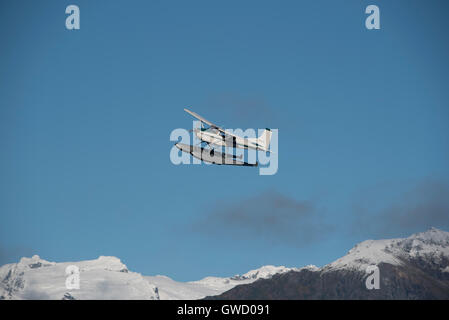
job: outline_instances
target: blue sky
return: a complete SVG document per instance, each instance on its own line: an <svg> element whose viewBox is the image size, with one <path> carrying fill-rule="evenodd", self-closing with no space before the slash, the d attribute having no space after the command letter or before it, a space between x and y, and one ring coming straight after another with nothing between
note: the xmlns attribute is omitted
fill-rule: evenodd
<svg viewBox="0 0 449 320"><path fill-rule="evenodd" d="M445 192L449 179L449 56L447 1L136 1L73 1L4 1L0 6L0 35L2 40L0 66L0 246L2 263L17 261L21 256L35 254L52 261L74 261L106 255L118 256L132 270L148 275L165 274L177 280L195 280L207 275L228 276L267 264L294 266L326 264L346 253L355 243L372 237L403 236L433 226L449 230ZM212 121L229 128L279 128L279 172L273 176L260 176L256 169L219 166L174 166L169 159L171 130L192 127L191 117L182 110L187 106ZM323 235L299 238L290 227L291 237L279 237L266 225L258 225L258 232L226 221L226 210L248 208L257 220L257 202L270 193L288 203L286 211L306 201L314 206L308 217ZM65 29L65 6L77 3L81 12L81 30L71 31ZM377 3L381 16L381 30L365 29L365 7ZM396 226L392 218L388 234L383 226L390 224L387 213L400 206L406 220L410 211L414 221ZM413 208L442 208L441 214L417 215ZM295 216L299 235L308 225ZM223 210L222 221L207 223ZM359 227L378 223L378 228ZM365 222L357 223L363 211ZM431 197L436 193L443 195L438 200Z"/></svg>

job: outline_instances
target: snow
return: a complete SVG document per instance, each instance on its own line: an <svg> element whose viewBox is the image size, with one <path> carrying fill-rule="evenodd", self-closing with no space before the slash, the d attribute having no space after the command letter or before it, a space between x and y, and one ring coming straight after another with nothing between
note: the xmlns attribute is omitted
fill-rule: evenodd
<svg viewBox="0 0 449 320"><path fill-rule="evenodd" d="M357 270L365 272L367 266L383 263L399 265L408 260L417 258L440 264L442 272L449 272L449 266L445 265L449 259L449 233L433 228L425 232L414 234L407 238L399 239L368 240L360 243L350 250L347 255L321 268L311 265L300 268L293 268L269 265L249 271L243 274L229 277L215 277L209 276L197 281L185 282L179 282L163 275L145 276L135 272L131 272L117 257L103 256L93 260L57 263L47 261L36 255L30 258L24 257L18 263L8 264L0 267L0 299L200 299L206 296L218 295L238 285L251 283L255 281L291 271L329 272L335 270ZM71 265L78 266L80 273L80 289L67 289L65 284L67 277L66 268Z"/></svg>
<svg viewBox="0 0 449 320"><path fill-rule="evenodd" d="M209 276L197 281L185 282L177 282L166 276L147 276L148 281L156 285L159 289L160 299L166 299L170 300L175 299L181 300L186 299L200 299L209 296L219 295L220 294L231 289L237 285L251 283L259 279L269 278L276 274L296 270L296 268L289 268L282 266L276 266L268 265L248 272L242 275L237 275L230 277L215 277Z"/></svg>
<svg viewBox="0 0 449 320"><path fill-rule="evenodd" d="M196 299L200 299L208 296L217 295L234 287L236 284L228 281L224 278L220 278L208 277L211 278L203 282L177 282L168 277L159 275L157 276L147 276L146 279L151 283L157 286L159 295L161 300L175 300Z"/></svg>
<svg viewBox="0 0 449 320"><path fill-rule="evenodd" d="M140 273L129 272L124 264L116 257L99 257L98 259L85 261L57 263L45 261L37 256L30 258L22 258L19 263L5 265L0 268L0 276L2 280L0 295L7 299L61 299L65 296L77 299L159 299L155 285L150 284ZM66 268L71 265L78 266L80 273L80 289L66 289Z"/></svg>
<svg viewBox="0 0 449 320"><path fill-rule="evenodd" d="M323 267L323 271L329 271L341 269L355 269L365 272L367 266L372 265L377 265L381 263L388 263L394 265L398 265L402 264L404 260L413 259L418 257L438 262L442 260L442 256L449 257L449 233L432 227L429 231L414 234L407 238L403 239L368 240L360 243L350 250L347 255Z"/></svg>
<svg viewBox="0 0 449 320"><path fill-rule="evenodd" d="M241 279L254 279L265 278L269 278L276 274L281 273L283 273L294 270L298 270L295 268L288 268L284 266L279 266L277 267L272 265L268 265L262 267L258 269L252 270L246 273L241 276L237 275L232 278Z"/></svg>
<svg viewBox="0 0 449 320"><path fill-rule="evenodd" d="M117 257L101 256L97 259L77 262L68 262L58 263L46 261L36 255L30 258L25 257L15 264L8 264L0 267L0 298L7 299L148 299L152 300L159 299L200 299L206 296L217 295L232 288L236 285L250 283L262 278L267 278L279 273L287 272L294 269L283 267L267 266L247 272L243 276L238 275L226 278L214 277L207 277L198 281L186 282L177 282L163 275L151 276L142 276L141 274L129 271L126 266ZM66 268L72 265L78 267L80 280L79 289L66 289L66 283L67 276Z"/></svg>
<svg viewBox="0 0 449 320"><path fill-rule="evenodd" d="M384 250L390 244L390 240L367 240L358 244L348 252L348 254L324 267L325 270L346 269L359 269L365 271L367 266L383 262L397 265L401 263L395 256Z"/></svg>
<svg viewBox="0 0 449 320"><path fill-rule="evenodd" d="M313 272L317 272L321 270L322 269L314 265L307 265L307 266L297 269L297 271L306 270Z"/></svg>

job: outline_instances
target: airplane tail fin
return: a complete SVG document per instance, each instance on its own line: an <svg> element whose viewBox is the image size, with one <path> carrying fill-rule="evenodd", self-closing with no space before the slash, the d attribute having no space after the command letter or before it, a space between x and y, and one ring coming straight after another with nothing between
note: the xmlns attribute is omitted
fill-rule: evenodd
<svg viewBox="0 0 449 320"><path fill-rule="evenodd" d="M268 128L266 128L258 138L257 140L259 145L261 145L265 147L265 149L269 149L272 133L270 129Z"/></svg>

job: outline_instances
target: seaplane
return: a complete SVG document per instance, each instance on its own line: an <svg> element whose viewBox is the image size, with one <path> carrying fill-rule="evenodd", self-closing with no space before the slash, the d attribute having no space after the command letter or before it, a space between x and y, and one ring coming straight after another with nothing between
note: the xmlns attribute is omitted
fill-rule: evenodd
<svg viewBox="0 0 449 320"><path fill-rule="evenodd" d="M190 110L185 108L185 111L201 122L201 128L195 128L191 130L200 141L199 145L206 145L208 148L196 145L196 146L178 143L174 145L183 152L189 153L194 157L206 162L221 165L256 166L258 166L258 163L249 163L241 160L243 155L237 156L233 154L229 154L215 151L215 147L228 147L244 149L249 149L267 152L271 152L269 148L272 133L270 129L266 128L258 138L251 138L241 137L212 123L196 113Z"/></svg>

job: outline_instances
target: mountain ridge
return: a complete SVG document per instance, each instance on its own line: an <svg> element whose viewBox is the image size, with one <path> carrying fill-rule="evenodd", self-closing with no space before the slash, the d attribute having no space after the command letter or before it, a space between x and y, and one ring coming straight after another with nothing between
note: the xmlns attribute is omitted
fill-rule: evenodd
<svg viewBox="0 0 449 320"><path fill-rule="evenodd" d="M267 265L242 274L229 277L217 277L209 276L199 280L186 282L178 282L164 275L146 276L129 270L118 257L102 256L96 259L74 262L52 262L42 259L36 255L30 258L24 257L17 263L7 264L0 267L0 299L147 299L151 300L168 299L353 299L449 299L449 233L432 227L427 231L413 234L406 238L367 240L358 243L342 257L322 267L311 265L299 268ZM365 284L367 266L378 265L380 272L380 290L367 290ZM65 269L72 265L79 267L80 289L66 289L65 282L68 276Z"/></svg>
<svg viewBox="0 0 449 320"><path fill-rule="evenodd" d="M265 266L249 271L245 274L222 278L209 276L196 281L184 282L178 282L166 276L159 275L155 276L147 276L128 270L127 266L121 262L119 258L111 256L101 256L97 259L74 262L50 262L35 255L30 258L26 257L21 258L19 262L7 264L0 267L0 299L132 299L152 300L181 299L201 299L208 295L219 294L232 288L237 285L250 283L259 279L271 277L275 274L287 272L297 268L289 268L282 266ZM65 272L68 266L76 266L79 271L79 289L67 289L65 282L70 275Z"/></svg>
<svg viewBox="0 0 449 320"><path fill-rule="evenodd" d="M312 272L307 270L291 271L281 275L276 275L269 279L262 279L250 284L237 286L222 294L205 299L449 299L449 233L432 227L427 231L413 234L406 238L374 240L366 240L356 245L344 256ZM370 274L368 267L375 266L379 269L380 288L369 290L366 285L367 278Z"/></svg>

